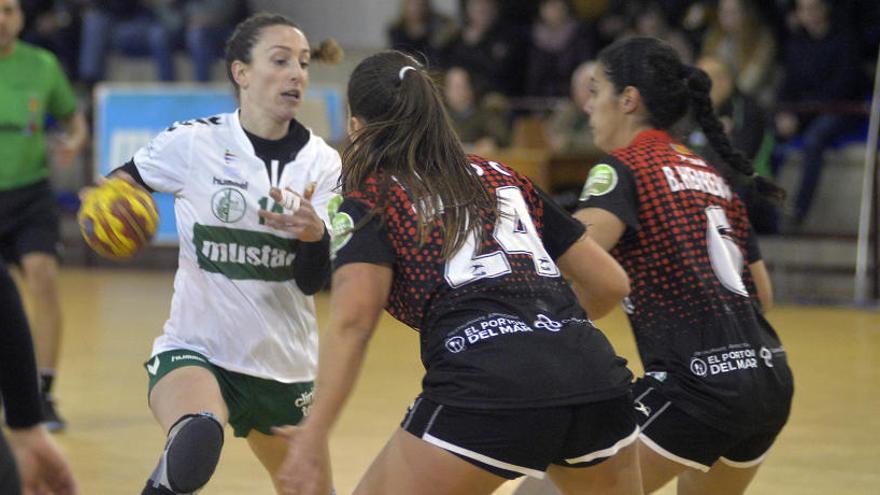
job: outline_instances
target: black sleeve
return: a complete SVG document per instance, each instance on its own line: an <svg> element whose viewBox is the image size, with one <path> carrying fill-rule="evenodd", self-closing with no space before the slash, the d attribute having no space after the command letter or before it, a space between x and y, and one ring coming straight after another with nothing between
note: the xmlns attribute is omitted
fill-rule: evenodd
<svg viewBox="0 0 880 495"><path fill-rule="evenodd" d="M592 167L580 196L577 210L592 207L603 209L617 216L626 226L625 235L633 233L638 227L638 218L639 204L635 179L631 170L618 159L608 156Z"/></svg>
<svg viewBox="0 0 880 495"><path fill-rule="evenodd" d="M315 294L325 286L330 274L331 267L329 249L330 251L330 236L326 228L322 239L315 242L298 242L293 268L294 280L302 292L307 295Z"/></svg>
<svg viewBox="0 0 880 495"><path fill-rule="evenodd" d="M383 265L393 265L396 257L395 253L383 221L379 216L375 216L357 230L353 230L369 212L368 206L359 201L347 198L343 202L332 221L333 225L332 254L334 271L345 264L359 262Z"/></svg>
<svg viewBox="0 0 880 495"><path fill-rule="evenodd" d="M29 328L15 284L4 265L0 261L0 312L3 316L0 320L0 390L5 408L7 424L12 428L26 428L41 423L42 417L34 351Z"/></svg>
<svg viewBox="0 0 880 495"><path fill-rule="evenodd" d="M762 254L761 254L756 233L753 227L749 225L746 241L746 258L748 263L751 264L762 260Z"/></svg>
<svg viewBox="0 0 880 495"><path fill-rule="evenodd" d="M118 171L126 172L141 186L151 193L156 192L146 184L140 174L133 160L129 160L128 162L110 172L108 175L109 176Z"/></svg>
<svg viewBox="0 0 880 495"><path fill-rule="evenodd" d="M543 233L542 240L544 245L554 262L561 256L576 242L582 237L586 230L585 226L562 208L539 187L533 186L544 205L543 212Z"/></svg>

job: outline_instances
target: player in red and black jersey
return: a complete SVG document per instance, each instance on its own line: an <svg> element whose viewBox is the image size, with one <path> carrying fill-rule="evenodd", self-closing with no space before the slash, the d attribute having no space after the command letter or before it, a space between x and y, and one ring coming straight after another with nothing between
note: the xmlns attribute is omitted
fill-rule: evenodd
<svg viewBox="0 0 880 495"><path fill-rule="evenodd" d="M353 142L343 155L342 185L345 198L332 220L334 267L331 322L321 345L316 402L303 428L294 436L281 476L289 493L321 493L328 433L353 385L370 335L383 308L419 332L424 367L423 390L386 446L361 481L356 493L489 494L506 480L526 475L551 478L565 493L641 494L634 446L637 432L630 390L631 373L579 304L579 298L593 318L608 312L629 290L625 274L609 254L584 235L584 227L554 204L527 179L498 163L466 155L454 134L430 76L411 58L393 50L369 57L355 69L348 86ZM577 295L564 280L563 273L572 279Z"/></svg>
<svg viewBox="0 0 880 495"><path fill-rule="evenodd" d="M646 373L633 387L641 430L641 467L646 494L679 475L679 493L742 494L787 419L793 391L792 377L780 339L761 314L772 302L769 279L742 202L735 196L720 170L754 176L750 163L732 147L709 102L710 79L702 70L682 64L673 49L657 39L635 38L616 43L602 52L590 86L591 97L587 107L597 146L611 154L594 166L585 185L576 217L588 226L589 235L616 257L631 278L632 292L625 302ZM690 108L728 169L716 169L665 132ZM779 195L783 192L767 181L755 185L764 194Z"/></svg>

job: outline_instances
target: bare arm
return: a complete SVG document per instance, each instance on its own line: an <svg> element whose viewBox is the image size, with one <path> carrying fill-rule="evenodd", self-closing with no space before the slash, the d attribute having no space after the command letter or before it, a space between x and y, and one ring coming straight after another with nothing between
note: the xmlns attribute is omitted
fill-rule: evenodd
<svg viewBox="0 0 880 495"><path fill-rule="evenodd" d="M329 325L321 341L316 386L315 404L299 432L290 435L291 441L286 459L277 475L285 489L282 493L323 492L329 481L324 478L328 470L329 460L326 456L329 434L354 386L370 339L387 300L391 287L392 271L389 267L365 263L351 263L338 268L333 276L331 302L332 311Z"/></svg>
<svg viewBox="0 0 880 495"><path fill-rule="evenodd" d="M332 313L329 326L322 340L319 361L318 377L316 381L316 402L305 426L325 433L332 427L353 386L369 341L387 300L391 287L392 271L389 267L365 263L353 263L339 268L333 275L331 301Z"/></svg>
<svg viewBox="0 0 880 495"><path fill-rule="evenodd" d="M601 318L613 309L630 291L629 280L627 274L614 258L597 243L585 235L568 249L557 261L558 265L568 279L572 281L572 287L580 302L591 318Z"/></svg>
<svg viewBox="0 0 880 495"><path fill-rule="evenodd" d="M575 212L574 217L581 221L587 228L588 235L592 239L604 249L609 252L618 242L624 233L626 226L617 216L606 210L599 208L586 208Z"/></svg>
<svg viewBox="0 0 880 495"><path fill-rule="evenodd" d="M763 313L767 313L773 306L773 292L772 285L767 268L763 261L759 260L749 265L752 277L756 287L758 300L760 302Z"/></svg>

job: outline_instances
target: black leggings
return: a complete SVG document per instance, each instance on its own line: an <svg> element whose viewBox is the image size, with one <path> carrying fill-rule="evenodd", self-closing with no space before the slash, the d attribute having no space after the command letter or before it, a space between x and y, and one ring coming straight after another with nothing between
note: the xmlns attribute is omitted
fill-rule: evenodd
<svg viewBox="0 0 880 495"><path fill-rule="evenodd" d="M21 491L20 479L18 474L14 457L2 433L0 433L0 494L7 495L19 495Z"/></svg>

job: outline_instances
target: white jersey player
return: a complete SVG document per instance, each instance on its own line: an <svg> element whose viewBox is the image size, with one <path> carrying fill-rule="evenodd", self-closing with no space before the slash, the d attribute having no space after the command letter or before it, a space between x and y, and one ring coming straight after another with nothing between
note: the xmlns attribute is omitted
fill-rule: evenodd
<svg viewBox="0 0 880 495"><path fill-rule="evenodd" d="M240 23L227 44L226 69L240 102L239 111L172 124L114 173L152 191L173 192L180 248L171 314L145 365L150 379L150 408L169 437L158 465L147 482L142 494L178 494L195 492L207 483L215 469L223 442L223 426L230 422L236 436L244 437L269 472L275 474L286 448L285 438L273 435L273 427L298 424L308 413L312 400L317 357L317 327L312 294L324 286L330 271L328 205L334 202L341 164L338 153L294 119L309 81L308 68L310 58L324 59L338 55L338 46L325 43L321 50L311 50L304 34L286 17L270 14L257 14Z"/></svg>

